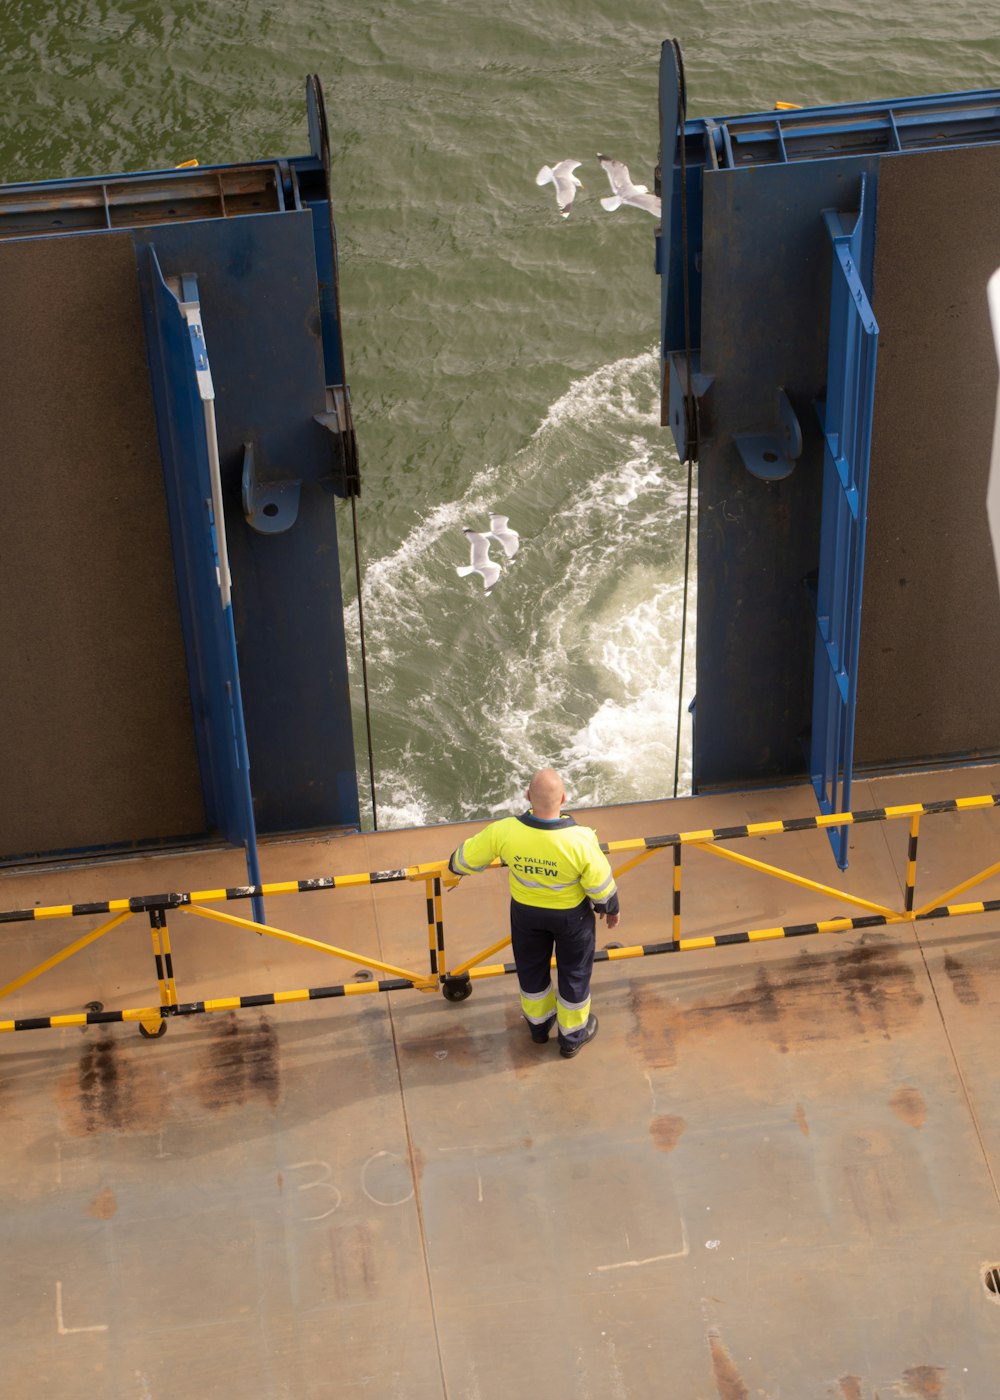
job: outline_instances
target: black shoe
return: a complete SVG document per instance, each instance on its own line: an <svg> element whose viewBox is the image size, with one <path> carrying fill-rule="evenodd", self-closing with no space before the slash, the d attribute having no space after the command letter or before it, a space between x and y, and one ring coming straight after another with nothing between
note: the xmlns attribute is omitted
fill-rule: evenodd
<svg viewBox="0 0 1000 1400"><path fill-rule="evenodd" d="M570 1058L574 1056L595 1037L598 1031L598 1021L596 1015L590 1015L585 1030L585 1036L582 1040L572 1043L562 1042L560 1046L561 1057Z"/></svg>
<svg viewBox="0 0 1000 1400"><path fill-rule="evenodd" d="M528 1022L532 1041L537 1044L543 1044L548 1042L551 1029L555 1022L556 1018L553 1014L545 1023L538 1025Z"/></svg>

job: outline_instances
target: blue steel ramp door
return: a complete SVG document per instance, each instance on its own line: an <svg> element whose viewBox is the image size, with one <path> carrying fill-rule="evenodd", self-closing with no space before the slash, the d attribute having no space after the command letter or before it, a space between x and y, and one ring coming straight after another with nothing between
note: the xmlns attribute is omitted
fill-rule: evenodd
<svg viewBox="0 0 1000 1400"><path fill-rule="evenodd" d="M153 245L164 279L196 275L215 392L226 529L233 582L233 607L257 831L267 833L360 824L339 562L331 434L315 420L327 410L313 221L309 210L298 211L186 222L136 231L136 238ZM242 482L248 444L261 481L299 483L298 510L288 528L272 534L253 529L244 516Z"/></svg>

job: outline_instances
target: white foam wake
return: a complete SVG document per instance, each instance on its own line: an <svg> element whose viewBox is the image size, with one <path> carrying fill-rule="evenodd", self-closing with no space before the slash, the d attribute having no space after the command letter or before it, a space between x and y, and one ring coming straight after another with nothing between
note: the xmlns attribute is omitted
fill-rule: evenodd
<svg viewBox="0 0 1000 1400"><path fill-rule="evenodd" d="M605 366L568 387L515 458L477 470L459 499L436 503L393 551L367 565L364 588L380 826L424 824L518 809L526 778L535 767L551 763L563 771L572 800L587 805L662 797L673 793L687 477L658 418L658 355L655 350ZM454 573L469 553L461 527L476 527L500 510L520 534L521 548L488 596ZM690 790L690 752L687 707L693 683L693 588L689 608L680 791ZM356 605L344 612L355 677L359 669Z"/></svg>

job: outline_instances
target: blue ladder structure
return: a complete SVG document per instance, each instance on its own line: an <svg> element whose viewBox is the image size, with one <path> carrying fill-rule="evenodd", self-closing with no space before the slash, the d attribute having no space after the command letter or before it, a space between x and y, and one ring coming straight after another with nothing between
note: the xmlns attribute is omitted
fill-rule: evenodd
<svg viewBox="0 0 1000 1400"><path fill-rule="evenodd" d="M852 228L845 227L845 216L834 210L824 210L824 219L833 247L827 391L826 403L818 406L824 438L824 459L820 554L816 591L816 638L809 771L822 813L850 811L870 456L879 329L861 277L866 238L865 179L862 175L859 208ZM839 868L847 869L848 826L828 831Z"/></svg>

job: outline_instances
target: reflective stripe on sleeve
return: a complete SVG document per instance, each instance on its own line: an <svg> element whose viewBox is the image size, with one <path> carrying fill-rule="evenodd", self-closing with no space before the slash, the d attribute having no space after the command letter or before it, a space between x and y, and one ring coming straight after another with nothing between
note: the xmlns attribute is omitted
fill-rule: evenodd
<svg viewBox="0 0 1000 1400"><path fill-rule="evenodd" d="M473 865L465 859L464 852L466 843L462 842L452 856L453 867L456 873L461 875L478 873L487 868L491 861L486 862L480 865Z"/></svg>
<svg viewBox="0 0 1000 1400"><path fill-rule="evenodd" d="M599 886L592 888L585 887L585 891L589 898L596 902L603 902L617 891L613 874L609 874L608 878Z"/></svg>

